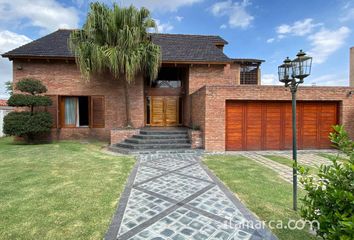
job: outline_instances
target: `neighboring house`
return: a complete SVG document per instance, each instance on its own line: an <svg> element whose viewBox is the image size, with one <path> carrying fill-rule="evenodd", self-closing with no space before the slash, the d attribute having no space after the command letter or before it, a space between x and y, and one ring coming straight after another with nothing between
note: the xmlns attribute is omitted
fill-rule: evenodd
<svg viewBox="0 0 354 240"><path fill-rule="evenodd" d="M13 108L8 106L7 104L7 100L1 99L0 100L0 137L2 137L6 135L3 132L3 120L6 115L13 110Z"/></svg>
<svg viewBox="0 0 354 240"><path fill-rule="evenodd" d="M151 85L142 75L136 76L135 82L129 88L132 123L135 128L150 126L166 127L171 126L197 126L201 129L204 148L210 151L237 150L291 149L291 94L282 86L261 86L259 67L263 60L230 58L223 53L223 49L227 42L219 36L187 35L181 34L151 34L151 40L162 48L162 66L158 77ZM49 110L54 116L53 137L60 139L94 137L108 139L113 136L111 143L130 135L125 132L120 133L117 129L124 127L125 119L125 101L122 80L114 80L109 73L93 76L89 82L83 79L74 61L74 56L69 50L67 44L71 30L59 30L2 55L13 61L14 83L25 77L33 77L41 80L47 87L54 104ZM344 87L301 87L298 92L298 129L299 149L316 148L329 148L331 144L328 137L332 124L343 123L354 138L354 97L348 95L354 88Z"/></svg>

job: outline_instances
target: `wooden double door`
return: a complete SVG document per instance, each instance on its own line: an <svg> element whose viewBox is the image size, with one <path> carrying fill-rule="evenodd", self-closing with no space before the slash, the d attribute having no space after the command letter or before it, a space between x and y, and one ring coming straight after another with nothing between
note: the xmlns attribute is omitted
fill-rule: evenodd
<svg viewBox="0 0 354 240"><path fill-rule="evenodd" d="M226 150L272 150L291 149L292 145L292 113L291 102L248 101L227 101L226 106ZM333 130L332 126L338 123L338 102L304 102L298 101L297 106L297 129L298 149L305 149L330 148L331 143L328 137L329 133Z"/></svg>
<svg viewBox="0 0 354 240"><path fill-rule="evenodd" d="M150 125L153 126L177 126L179 117L178 118L179 110L179 96L151 96L150 117Z"/></svg>

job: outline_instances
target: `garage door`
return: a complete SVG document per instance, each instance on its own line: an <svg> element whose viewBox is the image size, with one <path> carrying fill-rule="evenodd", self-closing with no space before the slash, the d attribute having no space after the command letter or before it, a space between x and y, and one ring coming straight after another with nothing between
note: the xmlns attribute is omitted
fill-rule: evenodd
<svg viewBox="0 0 354 240"><path fill-rule="evenodd" d="M292 149L292 115L291 102L249 101L226 101L226 150L269 150ZM298 149L305 149L330 148L331 144L328 138L329 133L332 131L332 126L338 123L338 102L297 102L297 118L298 140Z"/></svg>

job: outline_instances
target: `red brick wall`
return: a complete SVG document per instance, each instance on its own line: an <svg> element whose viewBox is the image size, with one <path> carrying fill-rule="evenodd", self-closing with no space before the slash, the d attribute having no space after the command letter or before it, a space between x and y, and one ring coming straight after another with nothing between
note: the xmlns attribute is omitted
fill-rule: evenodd
<svg viewBox="0 0 354 240"><path fill-rule="evenodd" d="M205 149L209 151L225 151L225 101L227 100L291 100L291 96L290 91L280 86L252 86L240 85L235 87L227 86L208 86L201 89L193 95L196 99L192 100L198 104L204 101L203 98L205 98L205 118L204 127L202 127L204 139L203 140ZM327 100L340 101L340 111L339 115L340 119L340 123L344 125L352 138L354 138L354 96L348 96L348 92L354 88L344 87L300 87L297 96L298 100L317 100L315 101ZM201 122L200 118L194 118L197 123ZM204 109L200 105L198 109Z"/></svg>
<svg viewBox="0 0 354 240"><path fill-rule="evenodd" d="M184 103L184 125L190 126L191 120L191 116L190 114L192 110L191 103L191 99L190 95L197 91L199 89L205 86L226 85L234 86L239 85L240 81L240 64L229 64L227 65L196 65L190 66L189 71L189 76L188 81L186 85L186 95Z"/></svg>
<svg viewBox="0 0 354 240"><path fill-rule="evenodd" d="M75 138L84 138L89 136L93 136L108 140L110 137L110 130L114 128L124 127L126 117L125 114L125 101L123 84L123 80L114 80L111 75L107 73L94 76L88 81L82 78L80 72L73 61L68 62L56 60L45 61L43 60L33 60L29 61L21 60L14 60L13 64L14 80L15 84L19 80L25 77L32 77L41 80L48 88L47 95L81 95L85 96L96 95L101 95L105 96L105 128L100 129L82 128L63 128L59 130L52 130L56 132L55 137L60 139ZM133 126L138 128L144 126L144 119L143 78L138 76L134 83L130 87L131 116ZM16 68L21 65L22 71Z"/></svg>
<svg viewBox="0 0 354 240"><path fill-rule="evenodd" d="M200 88L204 86L226 85L238 85L240 80L240 67L238 64L226 65L195 65L191 66L189 70L189 74L188 93L191 94Z"/></svg>
<svg viewBox="0 0 354 240"><path fill-rule="evenodd" d="M131 137L139 133L140 129L112 129L110 133L111 138L110 139L110 144L114 144L119 143L126 139Z"/></svg>
<svg viewBox="0 0 354 240"><path fill-rule="evenodd" d="M195 130L189 129L188 132L189 139L191 140L191 148L194 149L199 149L203 148L203 144L202 131L200 130Z"/></svg>

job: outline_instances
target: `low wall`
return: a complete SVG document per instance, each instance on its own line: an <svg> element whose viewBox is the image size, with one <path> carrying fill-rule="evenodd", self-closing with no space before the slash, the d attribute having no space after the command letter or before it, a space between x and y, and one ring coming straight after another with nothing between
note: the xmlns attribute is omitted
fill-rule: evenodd
<svg viewBox="0 0 354 240"><path fill-rule="evenodd" d="M188 132L189 139L191 140L191 148L194 149L198 149L203 148L203 144L202 131L198 130L189 129Z"/></svg>
<svg viewBox="0 0 354 240"><path fill-rule="evenodd" d="M110 143L111 145L119 143L123 141L128 138L132 137L134 135L138 134L140 130L141 129L115 129L111 130L111 135L110 133L111 138L110 139Z"/></svg>

